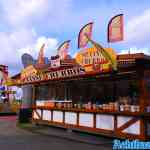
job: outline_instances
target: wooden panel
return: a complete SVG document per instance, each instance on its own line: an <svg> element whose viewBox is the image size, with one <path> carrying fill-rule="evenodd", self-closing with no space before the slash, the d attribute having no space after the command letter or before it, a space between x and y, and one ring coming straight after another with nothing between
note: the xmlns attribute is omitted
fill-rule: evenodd
<svg viewBox="0 0 150 150"><path fill-rule="evenodd" d="M147 123L147 135L150 136L150 120L148 120Z"/></svg>
<svg viewBox="0 0 150 150"><path fill-rule="evenodd" d="M120 127L127 122L132 119L132 117L120 116L118 116L117 119L117 127L119 128Z"/></svg>
<svg viewBox="0 0 150 150"><path fill-rule="evenodd" d="M58 122L63 122L63 112L61 111L53 111L53 121Z"/></svg>
<svg viewBox="0 0 150 150"><path fill-rule="evenodd" d="M90 127L94 127L94 118L92 113L79 113L79 125L81 126Z"/></svg>
<svg viewBox="0 0 150 150"><path fill-rule="evenodd" d="M135 123L131 125L127 128L122 131L123 133L127 133L139 135L140 133L140 121L139 121L135 122Z"/></svg>
<svg viewBox="0 0 150 150"><path fill-rule="evenodd" d="M117 124L118 129L117 127L117 132L121 132L126 133L139 135L140 133L140 121L138 117L128 117L120 116L122 117L117 117L118 125Z"/></svg>
<svg viewBox="0 0 150 150"><path fill-rule="evenodd" d="M136 113L134 116L132 113L130 114L123 113L116 113L100 112L96 111L86 112L80 109L56 109L56 108L51 110L47 108L43 110L43 106L40 111L40 107L36 108L37 107L33 107L33 121L42 124L52 125L65 128L71 128L76 130L89 132L97 134L100 134L112 137L123 138L136 139L144 139L147 137L142 135L141 129L142 131L141 124L141 120L148 119L149 119L149 113ZM146 133L149 134L149 138L150 136L150 122L149 124L147 120L145 127L147 124L148 129ZM43 114L43 118L41 119L42 114Z"/></svg>
<svg viewBox="0 0 150 150"><path fill-rule="evenodd" d="M77 125L77 113L69 112L65 112L65 123L70 124Z"/></svg>
<svg viewBox="0 0 150 150"><path fill-rule="evenodd" d="M141 119L140 120L140 136L142 140L146 140L147 136L147 125L146 120L147 119L143 118Z"/></svg>
<svg viewBox="0 0 150 150"><path fill-rule="evenodd" d="M42 111L39 109L35 109L37 110L34 110L33 114L33 118L36 119L40 119L41 117Z"/></svg>
<svg viewBox="0 0 150 150"><path fill-rule="evenodd" d="M51 121L51 111L47 110L43 110L43 114L42 119L44 120Z"/></svg>
<svg viewBox="0 0 150 150"><path fill-rule="evenodd" d="M96 117L96 128L110 130L114 130L114 116L112 115L107 115L97 114Z"/></svg>

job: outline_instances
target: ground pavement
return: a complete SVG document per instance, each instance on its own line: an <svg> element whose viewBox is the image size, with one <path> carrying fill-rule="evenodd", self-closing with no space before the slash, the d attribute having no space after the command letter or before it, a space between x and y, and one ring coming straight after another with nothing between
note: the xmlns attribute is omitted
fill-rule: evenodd
<svg viewBox="0 0 150 150"><path fill-rule="evenodd" d="M50 128L45 130L41 129L38 132L34 130L33 132L29 130L26 130L17 126L16 125L16 117L12 116L8 117L6 116L4 117L0 116L0 149L3 150L102 150L108 150L112 149L112 145L108 142L99 142L101 143L96 142L94 143L88 142L88 138L90 141L90 136L85 139L85 141L81 136L81 141L80 139L80 135L75 135L72 133L68 133L68 138L66 132L67 131L60 131L60 129L56 129ZM75 136L79 139L77 140L69 139L69 136ZM45 134L46 131L52 133L50 134ZM61 135L61 136L58 135L62 134Z"/></svg>

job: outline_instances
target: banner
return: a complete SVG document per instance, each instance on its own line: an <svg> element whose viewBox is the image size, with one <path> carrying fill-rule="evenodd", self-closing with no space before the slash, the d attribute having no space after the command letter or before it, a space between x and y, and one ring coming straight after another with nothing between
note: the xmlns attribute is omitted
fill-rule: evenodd
<svg viewBox="0 0 150 150"><path fill-rule="evenodd" d="M44 50L45 44L43 44L40 50L37 62L39 64L44 64L45 63L44 56Z"/></svg>
<svg viewBox="0 0 150 150"><path fill-rule="evenodd" d="M61 59L65 59L68 54L68 50L70 46L70 40L68 40L64 42L58 47L57 51L58 49L58 54L60 58Z"/></svg>
<svg viewBox="0 0 150 150"><path fill-rule="evenodd" d="M92 32L93 22L91 22L87 24L80 30L78 38L78 48L84 48L87 44L92 35ZM88 39L87 37L88 35Z"/></svg>
<svg viewBox="0 0 150 150"><path fill-rule="evenodd" d="M107 37L108 36L107 38L108 42L113 42L122 41L123 39L123 14L121 14L114 16L109 22L108 26L108 30L107 33L108 31L107 35L108 33Z"/></svg>

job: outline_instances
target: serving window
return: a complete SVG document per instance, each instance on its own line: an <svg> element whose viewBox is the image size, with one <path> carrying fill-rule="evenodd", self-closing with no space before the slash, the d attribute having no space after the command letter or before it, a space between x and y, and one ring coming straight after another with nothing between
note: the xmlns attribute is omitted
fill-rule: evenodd
<svg viewBox="0 0 150 150"><path fill-rule="evenodd" d="M36 89L36 99L39 100L55 100L59 101L68 100L72 101L72 104L80 104L82 105L90 103L92 105L100 106L103 105L117 105L117 106L119 110L124 110L119 107L123 107L126 106L128 110L132 104L138 108L135 109L139 110L139 95L140 97L139 88L139 84L138 80L132 79L119 79L117 80L107 80L101 81L103 80L86 81L78 80L69 82L69 81L64 82L60 82L56 84L39 85Z"/></svg>
<svg viewBox="0 0 150 150"><path fill-rule="evenodd" d="M115 81L102 81L86 82L84 83L80 82L76 83L76 82L71 84L69 96L69 99L72 99L74 103L75 102L81 101L79 102L82 103L90 101L93 103L99 103L114 102L118 100L118 99L125 98L130 99L128 103L129 103L133 104L138 103L139 95L139 84L137 80L119 80Z"/></svg>

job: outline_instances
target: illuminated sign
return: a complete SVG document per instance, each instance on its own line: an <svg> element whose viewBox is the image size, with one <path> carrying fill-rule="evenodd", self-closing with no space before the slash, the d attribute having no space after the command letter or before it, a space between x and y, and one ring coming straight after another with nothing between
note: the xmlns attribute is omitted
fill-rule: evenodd
<svg viewBox="0 0 150 150"><path fill-rule="evenodd" d="M92 47L81 51L76 55L76 59L77 63L81 64L80 65L84 67L86 72L91 72L96 71L103 72L107 71L111 69L111 64L102 54L100 50L99 51L96 47ZM106 48L108 49L104 49L114 58L115 61L116 59L116 55L114 51L110 48Z"/></svg>

